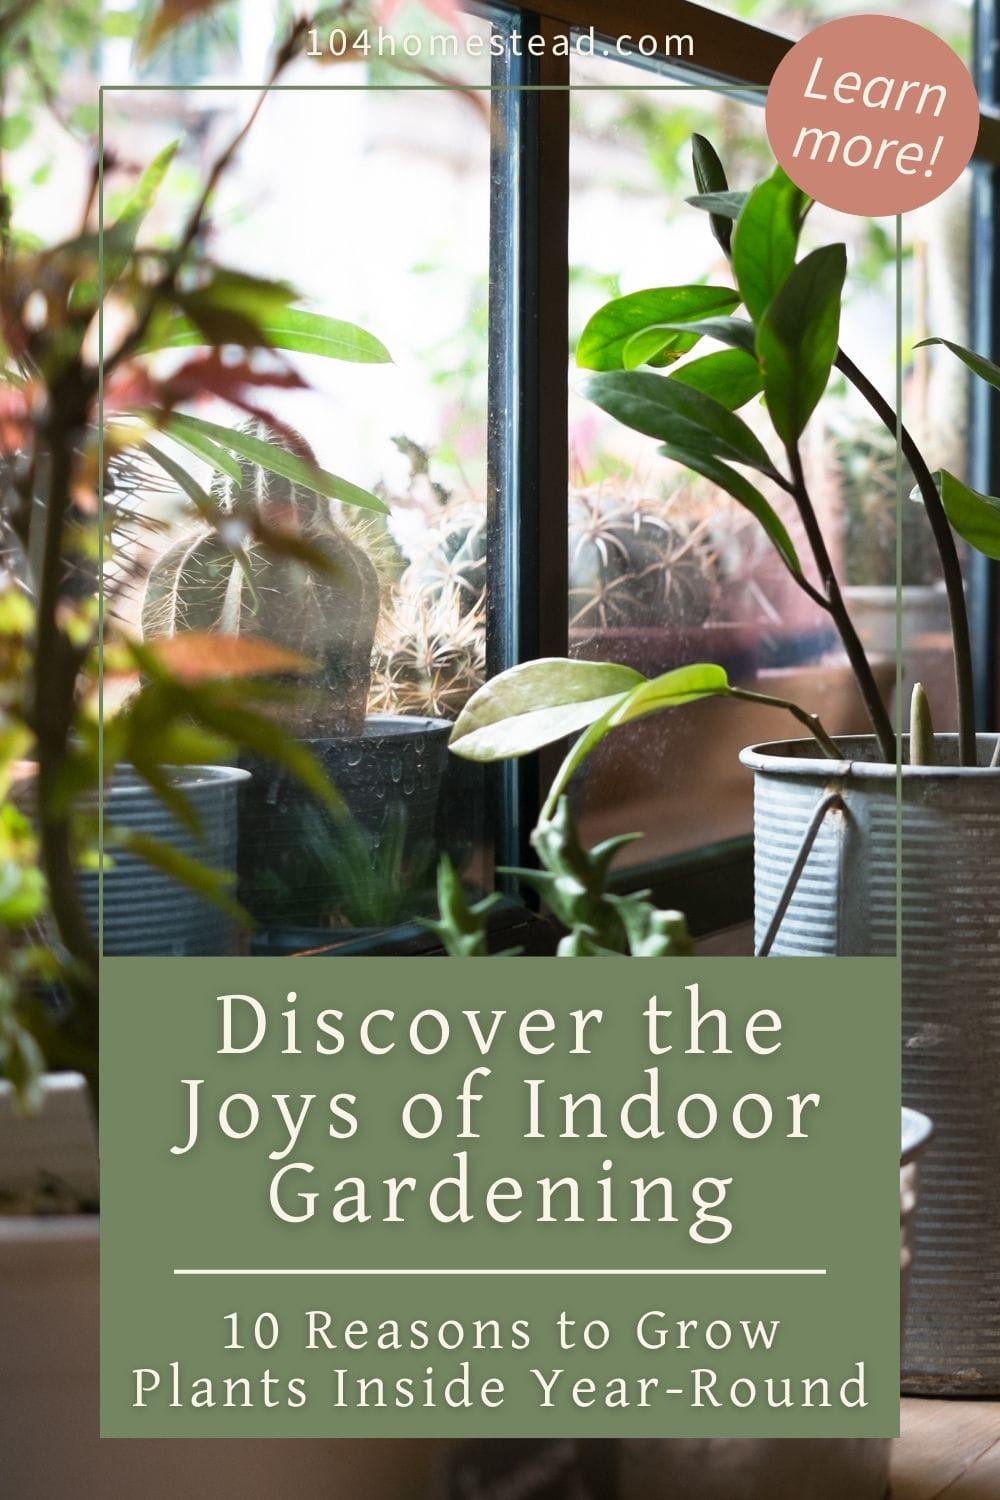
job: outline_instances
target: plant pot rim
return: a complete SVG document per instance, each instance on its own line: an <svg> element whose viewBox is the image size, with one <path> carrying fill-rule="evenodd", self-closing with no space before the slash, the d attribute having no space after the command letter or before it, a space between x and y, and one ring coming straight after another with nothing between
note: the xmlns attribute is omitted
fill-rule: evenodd
<svg viewBox="0 0 1000 1500"><path fill-rule="evenodd" d="M218 765L174 766L166 765L161 768L170 776L172 785L182 791L188 791L211 784L222 786L234 785L250 780L250 772L236 766ZM148 797L150 793L149 785L137 778L124 783L116 779L114 774L105 789L105 795L113 798ZM131 766L123 764L115 769L136 776Z"/></svg>
<svg viewBox="0 0 1000 1500"><path fill-rule="evenodd" d="M741 750L740 763L752 770L792 776L803 775L895 782L898 770L897 764L870 758L877 741L873 735L837 736L839 744L848 752L848 758L837 760L817 756L815 740L803 738L759 743ZM974 767L955 764L911 765L903 764L901 770L904 779L954 781L973 777L1000 783L1000 767L992 767L988 764L997 742L997 734L977 734L979 757L987 762ZM936 743L952 750L957 747L957 734L937 734ZM903 739L905 746L910 738L907 734Z"/></svg>

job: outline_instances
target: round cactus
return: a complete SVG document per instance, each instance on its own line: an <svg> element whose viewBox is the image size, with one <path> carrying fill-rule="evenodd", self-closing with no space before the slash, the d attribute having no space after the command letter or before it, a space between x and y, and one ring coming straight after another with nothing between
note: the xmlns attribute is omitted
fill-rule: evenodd
<svg viewBox="0 0 1000 1500"><path fill-rule="evenodd" d="M370 682L372 653L379 612L380 585L376 570L364 550L334 523L326 499L244 460L239 483L223 476L212 486L220 517L215 525L198 526L167 549L149 571L140 619L145 639L198 631L253 635L315 661L319 670L281 711L290 728L304 736L321 737L358 731L364 724ZM327 561L323 570L281 548L281 537L297 537Z"/></svg>
<svg viewBox="0 0 1000 1500"><path fill-rule="evenodd" d="M712 600L711 570L714 563L700 525L667 513L667 503L625 497L611 492L587 492L570 495L570 543L569 568L571 625L582 628L699 625L708 617Z"/></svg>

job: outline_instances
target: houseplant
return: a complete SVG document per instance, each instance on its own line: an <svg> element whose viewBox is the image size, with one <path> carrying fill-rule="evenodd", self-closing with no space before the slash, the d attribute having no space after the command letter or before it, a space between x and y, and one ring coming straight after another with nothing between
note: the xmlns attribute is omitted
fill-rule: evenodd
<svg viewBox="0 0 1000 1500"><path fill-rule="evenodd" d="M739 688L716 663L695 663L652 679L613 663L546 661L522 664L487 684L461 714L451 740L456 754L483 761L521 755L577 733L541 815L547 824L574 773L612 730L672 706L714 697L749 698L792 713L813 739L760 747L747 755L758 772L758 940L768 936L775 902L803 844L805 869L770 952L895 954L897 737L850 613L807 485L800 440L835 368L859 391L883 425L898 435L938 551L953 632L958 735L928 735L923 709L913 743L901 737L904 1086L909 1100L939 1124L939 1146L927 1175L923 1267L915 1278L906 1368L920 1389L992 1392L1000 1390L1000 1342L978 1311L1000 1281L995 1229L1000 1209L994 1164L997 976L990 964L1000 920L1000 854L992 834L1000 809L1000 770L992 765L995 737L975 734L968 618L954 534L993 557L1000 557L1000 501L974 492L950 472L932 475L904 425L837 342L847 257L843 245L825 245L797 258L809 202L779 168L748 194L732 193L712 146L695 138L696 207L708 212L713 231L731 262L736 288L724 313L707 318L691 311L691 288L661 288L616 300L595 314L579 343L578 363L595 371L586 393L621 422L661 441L662 453L717 485L756 516L794 582L833 623L853 670L871 724L872 736L840 744L805 706ZM756 389L763 393L778 459L736 412ZM782 494L800 523L810 555L803 561L763 483ZM703 337L726 346L700 361L697 387L674 362ZM1000 389L1000 369L966 349L948 346L975 374ZM818 811L816 783L840 795ZM955 1240L955 1211L962 1217L962 1246Z"/></svg>
<svg viewBox="0 0 1000 1500"><path fill-rule="evenodd" d="M242 141L242 127L215 156L179 231L167 241L143 230L144 219L175 152L158 158L99 232L97 188L103 171L111 203L126 173L95 146L84 219L66 241L42 247L20 232L4 173L0 212L0 1057L4 1159L23 1159L21 1119L9 1106L12 1091L20 1108L40 1107L46 1129L54 1120L52 1097L63 1092L43 1071L77 1069L98 1099L98 948L87 886L102 847L116 867L105 875L105 898L132 859L235 914L230 883L205 850L209 822L186 787L253 751L296 773L332 806L337 795L315 762L273 716L294 699L294 683L315 665L287 648L226 633L142 644L117 621L120 592L141 579L130 496L108 482L121 458L140 455L184 489L210 526L222 520L213 497L178 464L164 434L226 475L237 469L236 435L210 436L181 410L203 398L221 398L241 412L261 413L271 388L292 388L302 380L278 350L347 355L367 364L385 353L363 330L299 308L292 287L217 264L209 252L216 186ZM400 1458L332 1444L101 1444L98 1440L98 1220L79 1193L0 1222L0 1317L6 1330L0 1362L0 1404L5 1488L19 1495L206 1493L243 1497L290 1485L300 1496L352 1492L373 1482L389 1487ZM5 8L0 46L7 113L25 48L44 42L78 49L80 35L63 35L61 10L25 4ZM288 525L254 528L253 540L276 558L294 557L322 577L327 560ZM158 837L118 815L118 787L127 766L162 821ZM302 454L299 473L311 490L345 500L364 495ZM304 20L280 44L271 80L302 51ZM284 443L267 443L267 462L278 475L288 467ZM165 7L152 18L168 29L188 8ZM265 412L269 439L285 429ZM179 847L177 828L190 835L192 854ZM142 1059L135 1060L135 1088L144 1088ZM147 357L170 349L169 369Z"/></svg>

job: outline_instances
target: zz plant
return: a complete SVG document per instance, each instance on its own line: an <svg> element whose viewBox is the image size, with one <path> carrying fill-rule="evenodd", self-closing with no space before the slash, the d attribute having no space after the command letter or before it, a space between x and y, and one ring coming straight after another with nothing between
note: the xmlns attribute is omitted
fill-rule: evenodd
<svg viewBox="0 0 1000 1500"><path fill-rule="evenodd" d="M807 483L800 444L835 369L854 386L895 440L916 483L913 497L922 501L941 563L950 612L958 706L958 757L963 767L977 764L969 627L956 535L991 558L1000 559L1000 499L975 492L950 472L931 473L905 425L838 343L847 262L844 244L825 245L800 255L798 245L811 202L778 167L749 193L731 192L722 163L710 143L698 135L693 140L693 165L698 194L687 201L708 214L710 226L731 267L735 287L675 286L642 291L611 301L593 315L578 344L577 363L591 373L584 389L591 400L626 426L660 441L660 453L718 486L756 517L794 582L833 622L857 681L882 760L896 762L896 736L834 570L830 549ZM800 705L752 693L730 683L723 667L708 662L684 666L651 680L622 665L554 659L526 663L498 676L473 697L456 724L450 746L458 756L485 762L524 755L573 734L578 736L555 778L539 826L550 824L571 777L594 748L615 728L664 709L710 697L752 698L789 711L813 734L825 759L844 758L816 716ZM777 511L761 491L762 480L784 492L795 508L808 551L803 559ZM762 395L781 459L775 459L737 410ZM1000 390L1000 368L969 350L940 339L926 340L944 345L992 388ZM929 708L922 692L915 710L914 756L927 760L935 755ZM704 339L723 347L681 365L676 362Z"/></svg>

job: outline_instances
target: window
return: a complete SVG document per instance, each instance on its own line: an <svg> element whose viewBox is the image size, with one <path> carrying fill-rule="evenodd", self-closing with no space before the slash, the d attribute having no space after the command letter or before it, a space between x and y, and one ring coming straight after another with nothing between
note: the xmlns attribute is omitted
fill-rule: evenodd
<svg viewBox="0 0 1000 1500"><path fill-rule="evenodd" d="M297 89L270 96L219 209L219 254L225 262L289 278L323 310L377 332L396 361L392 367L317 366L315 393L280 403L327 465L391 500L392 522L338 512L335 522L374 565L380 593L371 682L360 717L403 720L399 735L339 727L332 773L353 801L357 837L347 843L306 809L274 884L274 841L287 825L286 784L260 770L248 806L257 806L269 859L255 896L268 952L368 947L407 952L418 939L400 926L430 910L436 855L450 851L475 891L492 887L494 864L522 864L554 757L498 767L480 779L445 753L446 724L485 675L543 654L625 660L649 674L689 660L719 660L744 684L794 697L803 680L836 731L865 726L825 617L791 591L740 509L609 422L581 396L571 353L588 316L613 293L681 280L725 279L727 270L688 195L687 141L695 128L718 140L737 184L751 181L768 160L759 102L789 37L824 19L824 4L744 0L739 13L675 6L669 30L697 35L696 54L623 61L609 46L571 62L551 46L559 35L647 35L652 28L643 0L546 0L544 11L474 4L467 25L480 37L542 34L547 46L447 68L479 92L381 89L401 76L385 63L343 64L324 77L302 63ZM746 705L702 704L634 728L609 744L574 790L588 839L642 828L620 877L685 908L699 932L750 916L750 778L737 764L740 745L794 732L778 715ZM997 353L993 209L1000 131L984 127L978 162L944 199L904 223L904 328L939 332ZM840 560L891 695L893 668L885 589L894 576L896 539L871 497L895 481L892 447L848 391L835 391L811 434L810 473L820 506L840 520ZM984 489L1000 481L989 394L979 390L970 409L962 373L929 353L906 350L905 411L931 453ZM850 242L853 287L842 340L886 395L894 396L895 223L835 220ZM170 90L106 95L108 141L144 157L180 128L192 166L245 99L238 94ZM937 580L916 506L902 540L920 674L949 691ZM980 703L993 711L997 596L993 568L980 558L968 564ZM986 6L974 16L955 0L952 42L974 39L984 103L992 101L992 22ZM219 46L209 47L200 82L222 67L260 72L244 6ZM150 502L172 539L182 520L168 498ZM831 218L817 211L811 233L826 234Z"/></svg>

